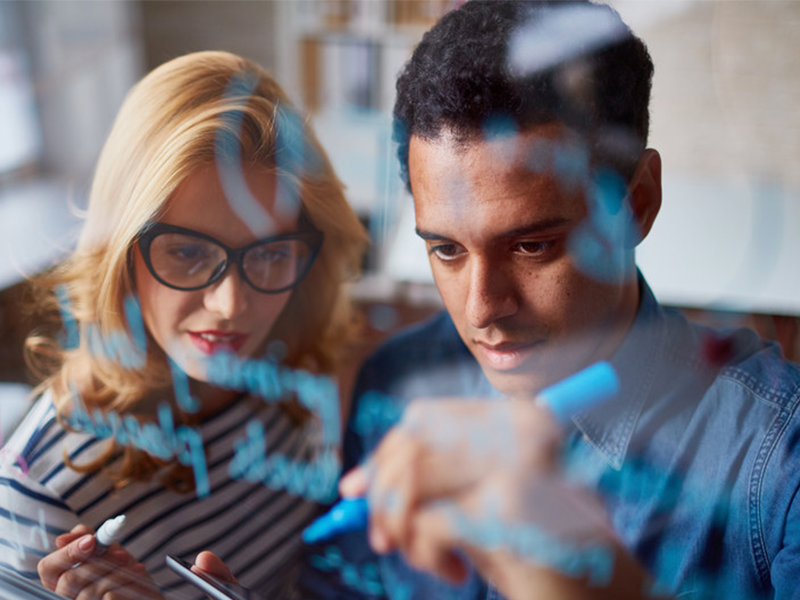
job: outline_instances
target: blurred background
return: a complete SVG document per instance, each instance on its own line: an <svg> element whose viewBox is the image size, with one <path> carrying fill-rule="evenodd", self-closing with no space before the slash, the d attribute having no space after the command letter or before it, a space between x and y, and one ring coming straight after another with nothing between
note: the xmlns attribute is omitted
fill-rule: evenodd
<svg viewBox="0 0 800 600"><path fill-rule="evenodd" d="M363 353L398 326L420 319L440 308L422 244L413 234L413 207L400 182L389 129L395 77L424 31L459 1L449 0L0 0L0 382L0 424L5 433L25 405L5 398L19 398L30 388L20 348L32 324L23 311L28 291L24 279L59 260L75 241L95 161L126 91L146 72L172 57L196 50L225 49L252 58L268 68L295 101L306 110L374 241L364 277L351 288L364 311L369 330ZM664 196L662 212L638 254L640 267L662 302L684 309L693 318L721 326L747 325L780 342L787 357L799 360L800 270L800 92L800 0L623 0L611 2L648 46L655 64L650 145L662 153Z"/></svg>

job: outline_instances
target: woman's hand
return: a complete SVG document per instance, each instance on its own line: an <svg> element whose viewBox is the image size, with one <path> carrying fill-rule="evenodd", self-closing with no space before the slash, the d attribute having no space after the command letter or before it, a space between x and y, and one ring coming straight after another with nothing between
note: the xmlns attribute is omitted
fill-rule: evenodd
<svg viewBox="0 0 800 600"><path fill-rule="evenodd" d="M647 574L617 541L601 502L589 491L565 480L560 471L557 458L562 433L547 410L529 401L481 401L460 399L413 402L400 424L388 433L366 465L350 472L340 481L340 492L347 497L368 495L370 502L370 543L378 553L400 550L414 567L431 572L453 582L462 581L467 572L461 558L465 553L479 571L513 600L543 597L560 599L639 598L646 593Z"/></svg>
<svg viewBox="0 0 800 600"><path fill-rule="evenodd" d="M139 563L117 543L110 546L102 556L94 556L97 545L93 530L85 525L77 525L70 532L57 537L55 541L57 549L39 561L38 570L43 585L48 589L67 597L78 600L130 600L143 599L160 600L164 598L147 573L143 564Z"/></svg>
<svg viewBox="0 0 800 600"><path fill-rule="evenodd" d="M239 583L225 562L223 561L213 553L209 551L203 551L198 554L192 567L192 571L199 573L205 573L213 576L220 580L232 583Z"/></svg>

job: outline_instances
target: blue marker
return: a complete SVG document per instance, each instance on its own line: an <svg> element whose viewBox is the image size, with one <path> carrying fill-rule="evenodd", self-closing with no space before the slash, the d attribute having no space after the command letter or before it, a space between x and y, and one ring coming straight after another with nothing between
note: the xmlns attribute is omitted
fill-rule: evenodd
<svg viewBox="0 0 800 600"><path fill-rule="evenodd" d="M353 498L341 500L328 512L316 520L302 532L303 541L309 544L316 543L346 532L364 528L368 522L368 506L366 498Z"/></svg>
<svg viewBox="0 0 800 600"><path fill-rule="evenodd" d="M617 394L619 387L619 380L612 366L608 362L600 361L541 391L537 396L537 402L544 404L553 414L557 422L563 425L567 423L572 414L585 410ZM367 527L369 510L366 498L351 498L341 500L328 512L314 521L303 533L303 541L310 544L326 540L345 532L361 529Z"/></svg>
<svg viewBox="0 0 800 600"><path fill-rule="evenodd" d="M541 391L537 396L537 402L547 407L561 426L566 425L573 414L586 410L616 395L619 390L619 380L612 366L608 362L602 361L593 364L588 367Z"/></svg>

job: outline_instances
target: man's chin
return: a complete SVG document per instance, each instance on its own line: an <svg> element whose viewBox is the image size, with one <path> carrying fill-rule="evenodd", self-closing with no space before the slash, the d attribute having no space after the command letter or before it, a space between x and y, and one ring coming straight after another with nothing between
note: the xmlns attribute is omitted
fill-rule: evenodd
<svg viewBox="0 0 800 600"><path fill-rule="evenodd" d="M506 396L520 399L529 398L534 398L538 392L549 384L545 376L538 374L534 374L527 372L521 373L507 372L501 372L487 368L483 368L484 373L492 386L499 392Z"/></svg>
<svg viewBox="0 0 800 600"><path fill-rule="evenodd" d="M588 363L578 362L571 360L560 360L554 363L546 365L538 365L534 368L528 364L514 370L497 370L481 363L481 368L492 386L498 391L506 396L516 398L534 398L541 390L558 382L585 367Z"/></svg>

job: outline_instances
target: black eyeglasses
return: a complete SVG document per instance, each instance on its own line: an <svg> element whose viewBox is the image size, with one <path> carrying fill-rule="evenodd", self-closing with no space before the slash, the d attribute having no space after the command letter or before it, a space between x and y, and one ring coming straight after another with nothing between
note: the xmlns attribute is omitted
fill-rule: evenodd
<svg viewBox="0 0 800 600"><path fill-rule="evenodd" d="M316 230L292 232L261 239L238 249L233 249L205 234L170 224L155 222L145 227L138 236L138 244L146 266L155 279L164 285L176 290L191 291L202 289L221 279L233 264L238 265L241 278L257 291L265 293L279 293L290 289L298 284L309 271L320 250L323 239L323 233Z"/></svg>

